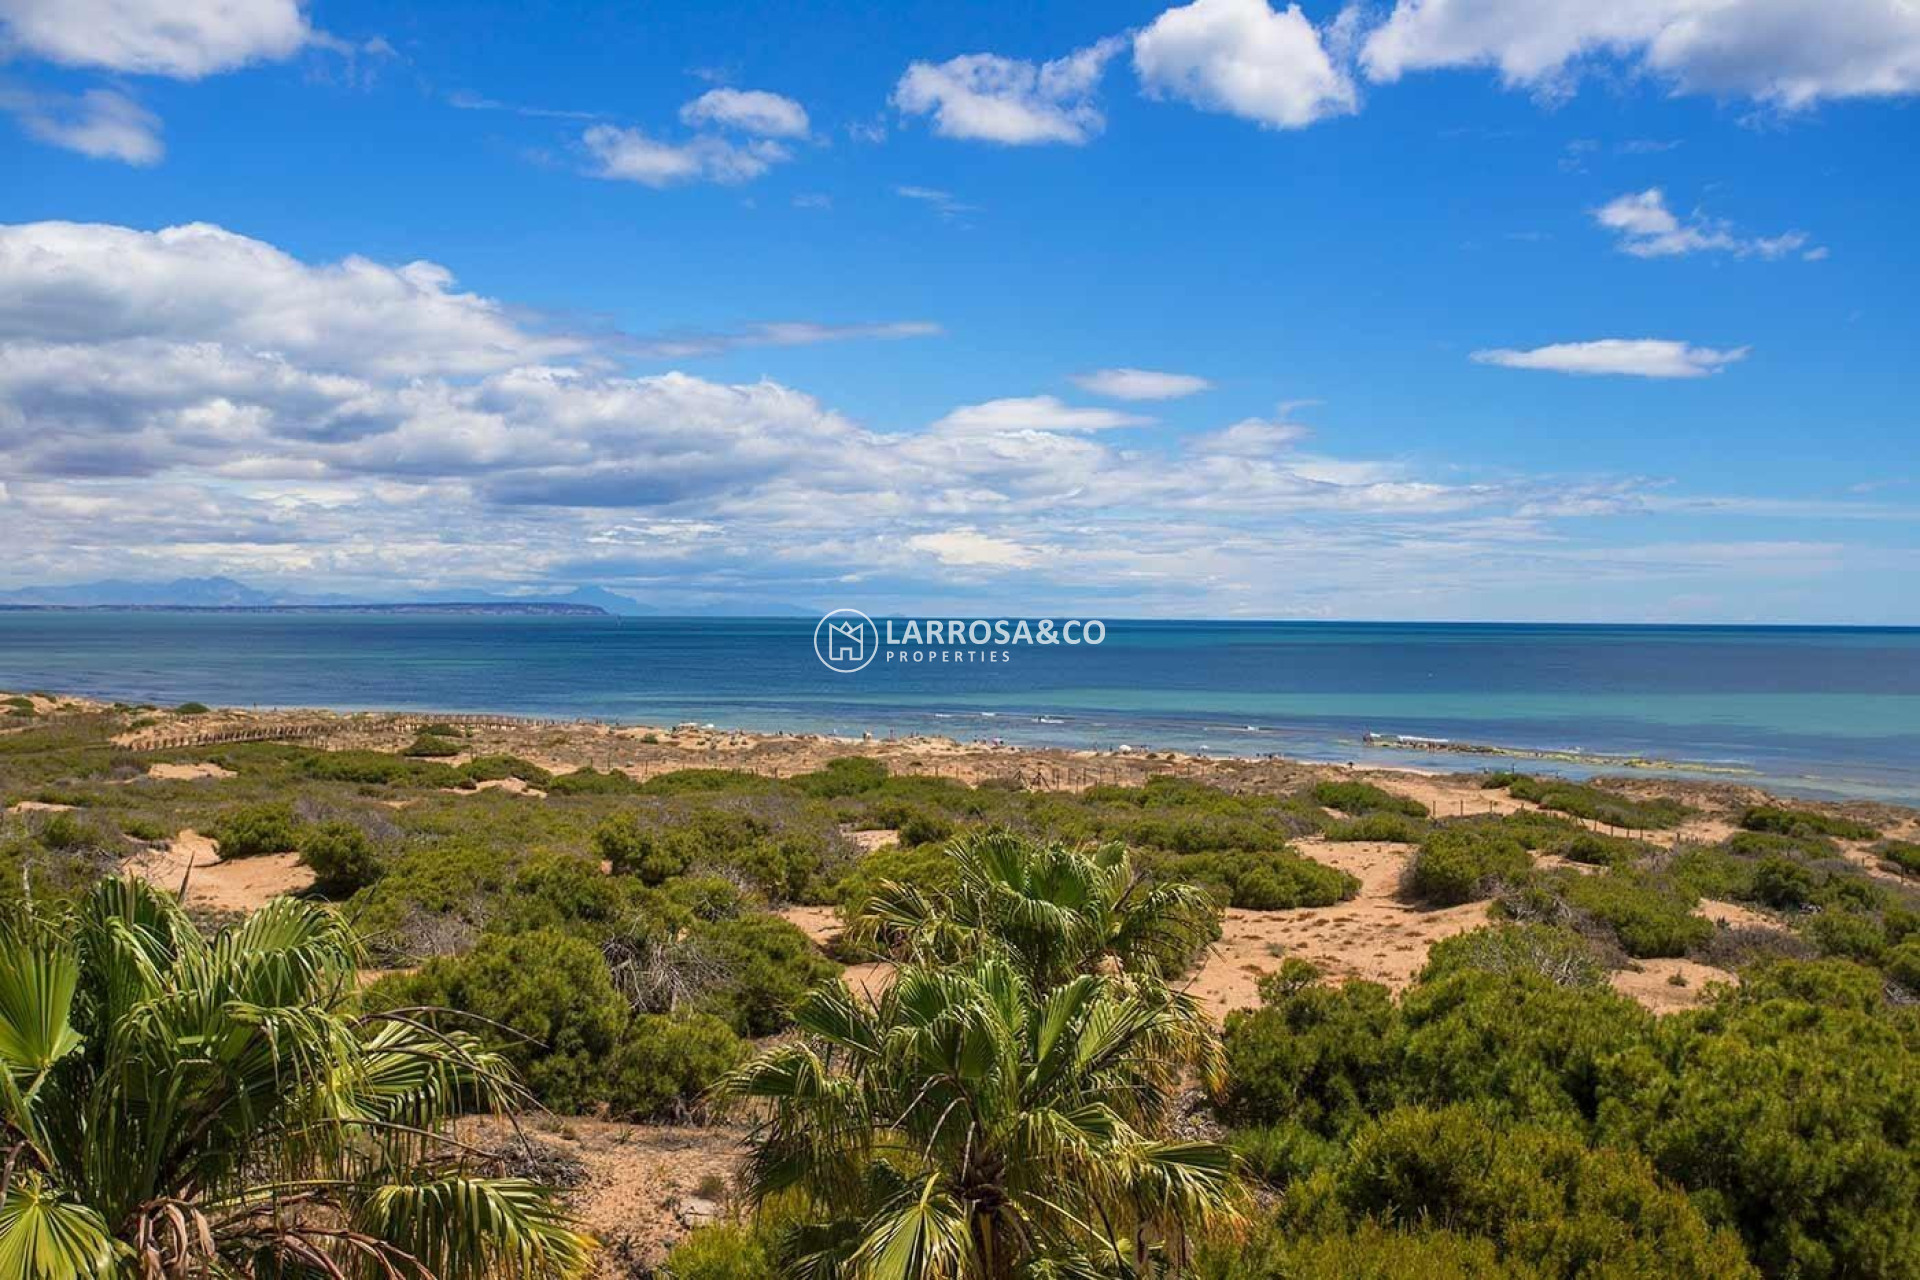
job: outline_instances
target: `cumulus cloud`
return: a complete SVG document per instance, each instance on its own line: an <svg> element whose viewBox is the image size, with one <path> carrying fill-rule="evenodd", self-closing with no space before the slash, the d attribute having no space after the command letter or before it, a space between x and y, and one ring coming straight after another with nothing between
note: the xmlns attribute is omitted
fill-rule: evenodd
<svg viewBox="0 0 1920 1280"><path fill-rule="evenodd" d="M1071 406L1051 395L1004 398L958 407L935 423L935 429L959 432L1054 431L1092 431L1150 424L1154 419L1113 409Z"/></svg>
<svg viewBox="0 0 1920 1280"><path fill-rule="evenodd" d="M0 86L0 108L14 115L28 134L42 141L98 159L112 159L139 166L156 164L164 155L160 119L127 95L107 89L91 89L74 96L34 93Z"/></svg>
<svg viewBox="0 0 1920 1280"><path fill-rule="evenodd" d="M1695 346L1681 341L1658 339L1605 339L1592 341L1554 344L1526 350L1494 349L1475 351L1471 358L1477 362L1511 368L1541 370L1578 375L1620 375L1659 379L1698 378L1721 372L1724 367L1745 358L1750 348L1717 349Z"/></svg>
<svg viewBox="0 0 1920 1280"><path fill-rule="evenodd" d="M1187 397L1209 389L1212 384L1205 378L1192 375L1120 367L1103 369L1073 377L1072 381L1086 391L1109 398L1128 400L1166 400Z"/></svg>
<svg viewBox="0 0 1920 1280"><path fill-rule="evenodd" d="M1302 452L1302 430L1279 415L1186 435L1161 432L1144 416L1040 396L970 403L932 421L861 423L804 391L769 379L728 384L681 371L639 374L624 366L626 341L543 332L518 308L464 291L436 264L312 263L214 226L155 231L49 223L0 228L0 540L10 551L0 579L11 583L222 572L317 590L390 591L582 579L719 596L806 600L837 594L849 575L943 593L954 583L1009 585L998 606L1048 608L1077 591L1107 611L1219 613L1250 600L1267 612L1305 608L1320 590L1344 613L1390 611L1364 588L1369 576L1430 584L1447 574L1516 564L1514 548L1550 542L1557 513L1631 509L1637 489L1511 476L1485 482L1427 475L1407 462ZM774 342L823 341L869 327L808 322L744 327L736 333Z"/></svg>
<svg viewBox="0 0 1920 1280"><path fill-rule="evenodd" d="M1806 250L1808 234L1796 230L1769 237L1749 237L1736 234L1729 223L1695 214L1684 222L1668 208L1662 189L1652 188L1619 196L1593 212L1597 223L1617 234L1620 251L1643 258L1687 255L1698 252L1727 252L1736 256L1775 259L1805 250L1804 256L1815 261L1825 256L1823 249Z"/></svg>
<svg viewBox="0 0 1920 1280"><path fill-rule="evenodd" d="M192 79L254 63L288 58L314 37L298 0L0 0L0 22L10 43L38 57L64 65Z"/></svg>
<svg viewBox="0 0 1920 1280"><path fill-rule="evenodd" d="M904 114L931 116L935 132L945 137L995 142L1007 145L1083 144L1104 129L1104 117L1093 98L1108 62L1124 43L1118 37L1105 39L1061 58L1039 64L988 53L965 55L940 63L915 62L904 72L893 93L893 105Z"/></svg>
<svg viewBox="0 0 1920 1280"><path fill-rule="evenodd" d="M1039 552L1014 541L985 534L971 526L911 536L906 544L914 550L927 553L941 564L954 567L1027 568L1038 562Z"/></svg>
<svg viewBox="0 0 1920 1280"><path fill-rule="evenodd" d="M1148 95L1178 99L1204 110L1240 116L1270 128L1298 128L1357 109L1358 95L1349 74L1333 61L1323 37L1295 3L1277 11L1264 0L1195 0L1191 4L1167 10L1133 37L1134 67Z"/></svg>
<svg viewBox="0 0 1920 1280"><path fill-rule="evenodd" d="M734 185L759 177L775 164L790 159L791 153L782 144L765 138L739 142L706 135L675 144L654 138L641 129L597 124L586 129L581 140L594 162L591 172L601 178L636 182L657 188L702 181Z"/></svg>
<svg viewBox="0 0 1920 1280"><path fill-rule="evenodd" d="M1398 0L1388 18L1365 38L1360 59L1370 79L1385 83L1409 71L1435 68L1483 66L1496 68L1508 84L1552 92L1565 90L1589 58L1616 58L1682 92L1748 97L1791 110L1826 99L1899 96L1920 92L1920 7L1903 0L1833 0L1811 5L1798 0L1574 0Z"/></svg>
<svg viewBox="0 0 1920 1280"><path fill-rule="evenodd" d="M722 126L761 136L802 140L809 135L810 121L804 107L793 99L766 91L723 88L714 89L683 105L680 111L681 121L693 126Z"/></svg>

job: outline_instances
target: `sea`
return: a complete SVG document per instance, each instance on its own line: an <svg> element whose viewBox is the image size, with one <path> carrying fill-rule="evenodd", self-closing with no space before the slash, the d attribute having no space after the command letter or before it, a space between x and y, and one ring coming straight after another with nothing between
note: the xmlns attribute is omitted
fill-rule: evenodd
<svg viewBox="0 0 1920 1280"><path fill-rule="evenodd" d="M739 619L557 615L181 612L143 611L0 611L0 689L54 691L129 702L507 713L655 725L689 722L750 730L885 736L923 734L1031 745L1279 757L1425 769L1513 769L1569 775L1630 772L1752 783L1787 793L1920 804L1920 628L1726 627L1107 620L1100 644L997 644L887 649L854 674L831 671L816 655L814 618Z"/></svg>

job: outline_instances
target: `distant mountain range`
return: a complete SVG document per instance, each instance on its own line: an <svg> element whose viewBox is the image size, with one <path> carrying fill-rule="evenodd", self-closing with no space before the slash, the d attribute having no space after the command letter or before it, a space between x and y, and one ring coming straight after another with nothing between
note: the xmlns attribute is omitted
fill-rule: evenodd
<svg viewBox="0 0 1920 1280"><path fill-rule="evenodd" d="M336 594L313 594L255 588L232 578L218 576L155 582L117 580L0 590L0 609L104 609L260 611L338 610L342 611L595 614L625 617L670 614L703 614L719 616L766 616L809 615L817 611L789 604L751 601L694 609L663 608L590 584L551 594L505 595L481 590L381 598Z"/></svg>

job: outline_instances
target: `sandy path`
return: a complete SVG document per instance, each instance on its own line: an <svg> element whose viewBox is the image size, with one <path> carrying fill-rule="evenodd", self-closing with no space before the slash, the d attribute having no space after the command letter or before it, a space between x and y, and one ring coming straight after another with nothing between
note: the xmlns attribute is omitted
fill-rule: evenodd
<svg viewBox="0 0 1920 1280"><path fill-rule="evenodd" d="M635 1275L634 1264L657 1266L673 1243L686 1233L689 1202L726 1200L734 1173L745 1156L747 1129L743 1125L687 1126L629 1124L577 1117L535 1117L522 1121L522 1131L543 1153L576 1163L584 1170L584 1179L565 1194L568 1204L603 1246L595 1274L609 1277ZM511 1126L491 1117L464 1122L458 1131L460 1139L490 1149L517 1146Z"/></svg>
<svg viewBox="0 0 1920 1280"><path fill-rule="evenodd" d="M10 814L18 814L38 812L48 813L55 812L72 812L76 806L59 803L23 800L7 807L6 812Z"/></svg>
<svg viewBox="0 0 1920 1280"><path fill-rule="evenodd" d="M1263 912L1229 908L1222 923L1222 937L1209 952L1189 988L1214 1015L1259 1005L1258 982L1288 958L1304 959L1319 967L1330 981L1357 977L1399 989L1409 984L1424 964L1432 943L1487 922L1485 902L1433 910L1401 901L1395 896L1412 846L1381 842L1329 842L1314 838L1293 842L1300 853L1355 875L1362 883L1355 899L1328 907Z"/></svg>
<svg viewBox="0 0 1920 1280"><path fill-rule="evenodd" d="M223 862L218 859L212 839L187 829L164 846L133 856L125 865L129 871L170 892L179 890L184 878L187 886L183 904L237 912L253 911L273 897L302 892L314 884L313 872L298 863L298 853L266 855Z"/></svg>
<svg viewBox="0 0 1920 1280"><path fill-rule="evenodd" d="M236 776L234 772L212 762L179 763L175 762L158 762L148 767L146 776L158 780L171 780L222 779Z"/></svg>
<svg viewBox="0 0 1920 1280"><path fill-rule="evenodd" d="M1668 1013L1698 1006L1707 1002L1710 984L1720 983L1738 985L1738 977L1726 970L1680 958L1636 960L1631 968L1616 971L1609 977L1612 988L1655 1013ZM1673 982L1676 975L1683 980L1679 983Z"/></svg>

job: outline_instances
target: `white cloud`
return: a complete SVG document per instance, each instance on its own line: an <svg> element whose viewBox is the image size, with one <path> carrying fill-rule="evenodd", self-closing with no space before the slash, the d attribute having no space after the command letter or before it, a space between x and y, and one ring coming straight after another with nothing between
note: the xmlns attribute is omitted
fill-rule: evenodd
<svg viewBox="0 0 1920 1280"><path fill-rule="evenodd" d="M1191 4L1167 10L1133 38L1134 66L1148 94L1176 98L1204 110L1236 115L1272 128L1301 128L1327 117L1355 112L1359 99L1349 75L1334 63L1320 33L1295 4L1277 12L1264 0L1195 0Z"/></svg>
<svg viewBox="0 0 1920 1280"><path fill-rule="evenodd" d="M1027 568L1038 562L1039 552L1014 541L985 534L972 527L961 527L949 530L912 536L906 541L909 548L929 554L942 564L955 567Z"/></svg>
<svg viewBox="0 0 1920 1280"><path fill-rule="evenodd" d="M686 358L751 347L792 347L851 340L894 340L937 336L945 331L937 322L911 321L841 324L788 321L755 323L730 332L710 333L692 332L637 339L627 346L641 355L666 358Z"/></svg>
<svg viewBox="0 0 1920 1280"><path fill-rule="evenodd" d="M139 166L155 164L164 156L160 119L128 96L108 89L92 89L71 97L0 88L0 108L14 115L29 134L41 141L99 159L112 159Z"/></svg>
<svg viewBox="0 0 1920 1280"><path fill-rule="evenodd" d="M914 62L896 85L892 100L897 109L910 115L932 115L934 131L945 137L989 141L1008 145L1083 144L1104 129L1104 118L1093 98L1108 61L1123 45L1118 37L1106 39L1061 58L1040 64L985 53L960 56L941 63Z"/></svg>
<svg viewBox="0 0 1920 1280"><path fill-rule="evenodd" d="M498 302L455 290L446 268L423 261L391 268L356 256L328 266L310 266L268 244L202 222L147 232L114 225L44 222L0 227L0 339L98 343L138 338L187 343L211 342L280 355L311 368L367 376L410 376L429 373L472 374L580 354L583 342L532 333L511 322Z"/></svg>
<svg viewBox="0 0 1920 1280"><path fill-rule="evenodd" d="M289 58L314 36L297 0L0 0L0 20L11 43L41 58L65 65L192 79L257 62Z"/></svg>
<svg viewBox="0 0 1920 1280"><path fill-rule="evenodd" d="M809 135L810 121L804 107L793 99L765 91L716 88L683 105L680 112L681 121L692 126L722 126L765 137L804 139Z"/></svg>
<svg viewBox="0 0 1920 1280"><path fill-rule="evenodd" d="M968 404L932 422L868 428L801 390L769 380L729 384L678 372L637 376L617 364L632 340L545 334L517 307L460 291L435 264L312 263L212 226L150 232L54 223L0 228L0 456L6 459L0 580L16 582L221 572L315 589L393 593L446 586L595 581L642 590L806 601L839 596L848 577L900 584L923 603L978 584L1005 610L1037 611L1084 599L1108 614L1332 611L1402 616L1472 609L1434 591L1465 582L1481 593L1509 580L1519 602L1548 580L1580 593L1591 562L1533 570L1548 550L1579 551L1552 521L1653 511L1648 481L1563 482L1500 471L1497 481L1462 480L1473 460L1454 460L1438 478L1409 461L1300 452L1301 429L1280 414L1190 436L1154 430L1148 418L1041 397ZM744 326L726 339L806 342L910 327L803 323Z"/></svg>
<svg viewBox="0 0 1920 1280"><path fill-rule="evenodd" d="M1109 398L1128 400L1166 400L1186 397L1209 389L1212 385L1207 379L1193 375L1152 371L1123 367L1103 369L1073 377L1072 381L1086 391Z"/></svg>
<svg viewBox="0 0 1920 1280"><path fill-rule="evenodd" d="M592 174L602 178L636 182L656 188L701 181L735 184L758 178L774 164L790 159L790 152L780 143L763 138L740 143L717 137L701 136L676 144L649 137L642 129L595 124L585 131L581 140L595 162Z"/></svg>
<svg viewBox="0 0 1920 1280"><path fill-rule="evenodd" d="M1583 59L1617 58L1683 92L1746 96L1792 110L1825 99L1909 95L1920 91L1920 6L1903 0L1658 0L1398 0L1389 18L1366 37L1361 60L1371 80L1394 81L1407 71L1447 67L1496 67L1508 85L1563 92L1578 74Z"/></svg>
<svg viewBox="0 0 1920 1280"><path fill-rule="evenodd" d="M1789 231L1773 237L1744 237L1735 234L1730 224L1697 214L1684 222L1668 208L1662 189L1652 188L1619 196L1593 212L1598 224L1618 234L1620 251L1643 258L1685 255L1698 252L1728 252L1737 256L1776 259L1803 250L1810 239L1804 231ZM1805 255L1811 258L1825 254L1816 248Z"/></svg>
<svg viewBox="0 0 1920 1280"><path fill-rule="evenodd" d="M1697 378L1720 372L1723 367L1744 359L1750 348L1717 349L1693 346L1681 341L1654 339L1606 339L1594 341L1554 344L1526 350L1494 349L1477 351L1471 356L1474 361L1510 368L1542 370L1579 375L1621 375L1660 379Z"/></svg>
<svg viewBox="0 0 1920 1280"><path fill-rule="evenodd" d="M960 200L952 193L941 189L910 185L902 185L894 188L897 195L926 205L938 213L943 220L951 222L964 222L965 215L979 211L980 206Z"/></svg>
<svg viewBox="0 0 1920 1280"><path fill-rule="evenodd" d="M1003 398L957 408L935 423L935 429L956 432L1062 431L1077 432L1139 426L1151 423L1154 419L1113 409L1070 406L1050 394L1030 397Z"/></svg>

